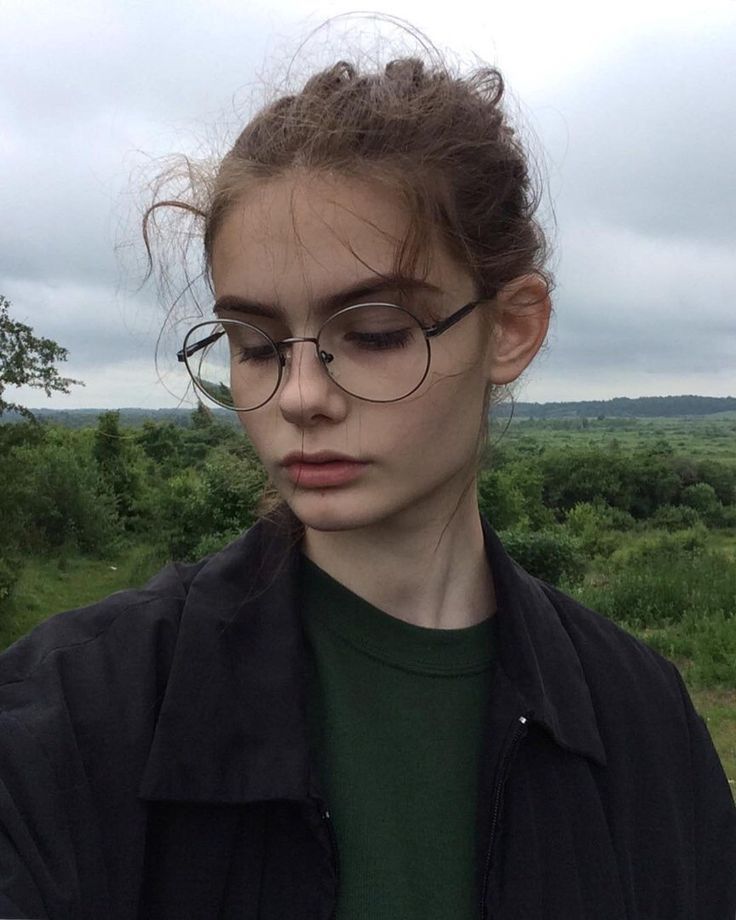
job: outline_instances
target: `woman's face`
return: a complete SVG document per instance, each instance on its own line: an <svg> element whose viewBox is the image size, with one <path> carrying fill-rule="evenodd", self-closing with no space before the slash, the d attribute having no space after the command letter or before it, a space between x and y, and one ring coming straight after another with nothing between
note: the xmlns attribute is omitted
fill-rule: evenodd
<svg viewBox="0 0 736 920"><path fill-rule="evenodd" d="M285 347L287 358L280 386L271 400L258 409L238 414L273 483L306 527L330 532L388 523L446 520L473 475L487 376L488 333L480 315L483 304L431 343L431 366L421 387L403 400L387 403L367 402L342 391L330 378L310 342ZM474 287L469 276L439 246L432 251L429 272L407 279L401 290L381 288L369 296L350 293L369 284L382 284L394 271L396 246L405 238L409 220L393 196L379 185L323 176L281 178L260 186L230 210L218 233L211 258L216 301L230 296L283 310L283 319L266 320L232 309L218 309L218 317L246 320L265 329L276 340L294 336L316 336L323 319L311 305L335 296L334 310L356 303L376 301L398 304L415 313L424 324L446 317L474 298ZM339 485L312 487L294 482L281 461L291 452L335 451L366 463L353 480Z"/></svg>

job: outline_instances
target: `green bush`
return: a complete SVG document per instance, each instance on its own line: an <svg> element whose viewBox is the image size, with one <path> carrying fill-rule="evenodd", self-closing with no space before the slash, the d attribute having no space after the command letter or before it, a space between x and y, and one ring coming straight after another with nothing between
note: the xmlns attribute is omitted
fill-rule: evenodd
<svg viewBox="0 0 736 920"><path fill-rule="evenodd" d="M707 530L703 536L704 528L694 528L690 531L660 534L620 550L612 555L606 572L597 574L580 586L571 586L573 594L584 604L623 624L643 628L685 621L688 616L707 617L720 611L729 616L736 616L736 563L723 553L706 549Z"/></svg>
<svg viewBox="0 0 736 920"><path fill-rule="evenodd" d="M718 512L711 520L711 525L715 527L732 529L736 530L736 506L732 505L722 506Z"/></svg>
<svg viewBox="0 0 736 920"><path fill-rule="evenodd" d="M0 555L0 612L6 607L9 601L19 577L21 569L20 559L16 556L2 552Z"/></svg>
<svg viewBox="0 0 736 920"><path fill-rule="evenodd" d="M263 491L265 476L261 466L253 463L245 453L238 454L219 446L211 451L201 470L189 469L171 476L152 499L156 504L150 511L158 522L159 534L172 558L187 561L193 561L219 548L255 522L258 502Z"/></svg>
<svg viewBox="0 0 736 920"><path fill-rule="evenodd" d="M681 501L683 505L693 508L703 516L706 517L719 509L720 503L713 487L706 483L701 482L687 486L682 490Z"/></svg>
<svg viewBox="0 0 736 920"><path fill-rule="evenodd" d="M191 556L195 559L200 559L215 553L219 551L239 536L241 532L240 530L234 530L223 533L220 532L207 534L201 538L194 548Z"/></svg>
<svg viewBox="0 0 736 920"><path fill-rule="evenodd" d="M554 585L558 585L564 580L569 584L575 584L582 580L585 570L586 564L577 544L562 528L558 528L537 532L522 530L511 530L503 532L499 535L508 553L529 573Z"/></svg>
<svg viewBox="0 0 736 920"><path fill-rule="evenodd" d="M620 572L632 566L644 566L653 561L656 563L667 559L671 565L684 558L696 557L706 550L710 538L707 529L702 523L685 530L670 532L655 530L647 531L645 535L624 545L612 555L610 562L611 570Z"/></svg>
<svg viewBox="0 0 736 920"><path fill-rule="evenodd" d="M577 504L567 512L565 519L565 528L573 536L582 552L589 558L597 556L608 556L620 546L621 538L620 531L632 529L635 522L627 512L612 508L600 500L593 502L583 502Z"/></svg>
<svg viewBox="0 0 736 920"><path fill-rule="evenodd" d="M41 445L25 446L14 449L4 459L10 487L6 496L8 507L3 509L13 526L15 547L21 552L47 553L59 551L63 547L80 550L98 556L108 554L114 550L121 533L114 499L103 483L91 454L78 438L52 431Z"/></svg>
<svg viewBox="0 0 736 920"><path fill-rule="evenodd" d="M699 688L722 686L732 688L736 685L736 616L733 611L713 609L706 616L699 610L689 609L678 623L666 628L641 631L641 638L662 655L677 662L691 686Z"/></svg>
<svg viewBox="0 0 736 920"><path fill-rule="evenodd" d="M697 526L701 521L699 513L695 508L683 505L663 505L657 509L648 522L650 526L670 531L691 528Z"/></svg>
<svg viewBox="0 0 736 920"><path fill-rule="evenodd" d="M704 459L697 462L696 467L698 480L711 486L715 493L718 500L725 506L736 504L736 467L731 464L727 464L711 459Z"/></svg>
<svg viewBox="0 0 736 920"><path fill-rule="evenodd" d="M554 513L545 506L543 499L543 478L541 470L534 465L524 461L519 461L481 471L478 479L478 498L480 510L486 515L489 521L496 530L519 529L540 530L555 523Z"/></svg>
<svg viewBox="0 0 736 920"><path fill-rule="evenodd" d="M522 523L526 518L524 510L524 498L520 490L513 485L508 470L494 470L482 471L478 478L478 498L479 508L496 530L506 529Z"/></svg>
<svg viewBox="0 0 736 920"><path fill-rule="evenodd" d="M571 450L553 449L539 459L543 478L543 494L545 504L556 511L560 517L579 503L591 503L599 499L609 505L629 510L630 497L626 482L625 469L627 458L618 454L608 455L596 448Z"/></svg>

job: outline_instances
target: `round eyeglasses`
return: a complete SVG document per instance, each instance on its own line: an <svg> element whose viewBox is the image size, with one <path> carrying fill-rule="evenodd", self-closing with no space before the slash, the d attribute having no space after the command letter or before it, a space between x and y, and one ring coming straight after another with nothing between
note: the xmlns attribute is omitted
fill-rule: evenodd
<svg viewBox="0 0 736 920"><path fill-rule="evenodd" d="M420 387L428 373L431 359L430 340L440 335L468 314L482 301L470 302L439 323L424 327L408 309L387 303L367 303L345 307L328 318L322 325L316 337L293 337L275 341L263 330L248 322L226 319L198 323L189 330L177 358L185 363L195 387L219 406L236 411L253 411L268 402L279 388L286 360L284 348L298 342L312 342L327 373L340 388L354 397L371 402L393 402L405 398Z"/></svg>

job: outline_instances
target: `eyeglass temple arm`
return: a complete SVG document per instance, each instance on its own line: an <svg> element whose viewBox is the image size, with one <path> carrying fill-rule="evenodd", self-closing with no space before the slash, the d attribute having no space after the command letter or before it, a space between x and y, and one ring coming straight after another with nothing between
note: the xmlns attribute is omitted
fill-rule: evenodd
<svg viewBox="0 0 736 920"><path fill-rule="evenodd" d="M186 358L190 357L198 351L218 340L225 333L221 330L212 334L201 340L185 348L180 349L177 353L177 358L179 362L184 362Z"/></svg>
<svg viewBox="0 0 736 920"><path fill-rule="evenodd" d="M484 301L482 300L477 300L469 303L444 320L431 326L424 328L425 337L434 337L445 331L458 322L473 309Z"/></svg>

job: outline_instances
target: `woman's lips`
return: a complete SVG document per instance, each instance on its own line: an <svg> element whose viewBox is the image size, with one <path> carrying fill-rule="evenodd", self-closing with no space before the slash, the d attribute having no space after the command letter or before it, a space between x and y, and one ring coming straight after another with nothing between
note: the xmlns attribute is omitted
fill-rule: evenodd
<svg viewBox="0 0 736 920"><path fill-rule="evenodd" d="M368 464L364 462L340 461L332 461L321 463L291 463L285 467L287 473L293 482L300 487L309 488L318 488L343 485L352 481L359 477Z"/></svg>

